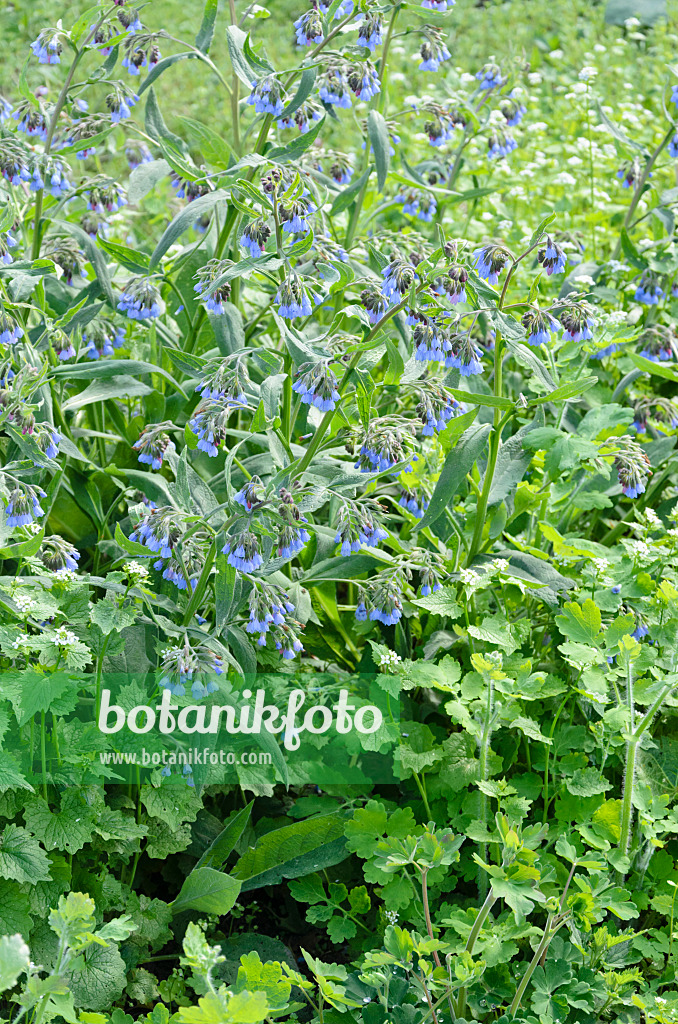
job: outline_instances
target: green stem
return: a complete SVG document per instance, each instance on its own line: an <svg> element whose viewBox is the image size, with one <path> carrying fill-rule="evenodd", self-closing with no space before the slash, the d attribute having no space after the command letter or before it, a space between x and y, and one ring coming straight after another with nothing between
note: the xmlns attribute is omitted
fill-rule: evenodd
<svg viewBox="0 0 678 1024"><path fill-rule="evenodd" d="M46 715L45 711L41 711L41 735L40 739L41 755L42 785L44 799L47 803L48 798L47 785L47 772L46 749Z"/></svg>
<svg viewBox="0 0 678 1024"><path fill-rule="evenodd" d="M413 772L413 777L414 779L422 799L427 817L428 821L432 819L431 809L430 809L424 784L420 778L418 772Z"/></svg>
<svg viewBox="0 0 678 1024"><path fill-rule="evenodd" d="M509 1016L514 1017L533 974L543 954L547 949L554 934L557 929L551 932L551 917L549 917L542 939L524 975L516 992L509 1011Z"/></svg>
<svg viewBox="0 0 678 1024"><path fill-rule="evenodd" d="M675 125L671 124L670 128L653 152L647 162L636 187L628 210L624 222L624 228L627 230L631 223L633 215L642 195L645 184L657 159L663 150L668 144L675 134ZM620 238L612 255L612 259L618 259L622 248L622 243Z"/></svg>
<svg viewBox="0 0 678 1024"><path fill-rule="evenodd" d="M237 155L240 156L241 148L239 117L239 94L240 80L234 71L232 80L231 99L232 126L233 138L233 147ZM229 5L231 25L237 25L237 19L235 7L235 0L229 0Z"/></svg>
<svg viewBox="0 0 678 1024"><path fill-rule="evenodd" d="M549 802L549 773L550 753L551 745L546 743L544 779L543 792L544 807L543 812L543 822L546 823L547 814ZM561 703L554 717L548 738L552 739L554 735L556 726L560 716L571 695L568 693Z"/></svg>
<svg viewBox="0 0 678 1024"><path fill-rule="evenodd" d="M467 941L465 949L465 952L472 954L475 943L482 929L484 923L497 899L491 887L487 896L477 915ZM466 1006L467 987L462 985L457 998L457 1013L460 1018L464 1018Z"/></svg>

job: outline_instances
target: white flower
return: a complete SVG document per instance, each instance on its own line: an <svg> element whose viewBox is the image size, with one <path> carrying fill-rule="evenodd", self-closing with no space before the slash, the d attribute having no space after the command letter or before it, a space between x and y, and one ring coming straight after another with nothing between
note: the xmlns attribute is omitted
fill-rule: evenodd
<svg viewBox="0 0 678 1024"><path fill-rule="evenodd" d="M592 560L595 568L598 573L603 573L609 568L609 563L607 559L603 558L595 558Z"/></svg>
<svg viewBox="0 0 678 1024"><path fill-rule="evenodd" d="M53 639L54 646L69 646L78 642L77 636L72 632L68 630L65 626L62 626L57 629Z"/></svg>
<svg viewBox="0 0 678 1024"><path fill-rule="evenodd" d="M550 52L549 56L554 60L559 60L563 58L564 54L563 49L555 49Z"/></svg>
<svg viewBox="0 0 678 1024"><path fill-rule="evenodd" d="M12 644L12 647L17 650L21 649L26 645L31 643L32 639L30 635L25 633L21 633Z"/></svg>
<svg viewBox="0 0 678 1024"><path fill-rule="evenodd" d="M639 27L641 23L639 19L633 16L628 18L624 20L624 25L627 30L630 30Z"/></svg>
<svg viewBox="0 0 678 1024"><path fill-rule="evenodd" d="M528 83L531 85L537 85L541 84L542 80L542 75L538 72L532 72L527 75Z"/></svg>
<svg viewBox="0 0 678 1024"><path fill-rule="evenodd" d="M123 571L131 578L139 582L147 580L149 576L149 571L147 567L135 561L131 561L123 564Z"/></svg>
<svg viewBox="0 0 678 1024"><path fill-rule="evenodd" d="M497 572L506 572L509 567L509 560L502 558L495 558L492 563Z"/></svg>
<svg viewBox="0 0 678 1024"><path fill-rule="evenodd" d="M473 570L464 568L460 569L460 577L463 583L472 586L477 584L480 580L480 575Z"/></svg>
<svg viewBox="0 0 678 1024"><path fill-rule="evenodd" d="M589 287L593 286L595 282L594 282L593 278L585 274L581 274L573 279L579 283L580 283Z"/></svg>
<svg viewBox="0 0 678 1024"><path fill-rule="evenodd" d="M402 660L400 656L395 652L390 650L380 655L380 667L392 670L396 669L398 665Z"/></svg>
<svg viewBox="0 0 678 1024"><path fill-rule="evenodd" d="M395 925L399 918L398 912L393 910L385 910L384 914L387 920L390 925Z"/></svg>
<svg viewBox="0 0 678 1024"><path fill-rule="evenodd" d="M36 603L28 594L20 593L15 594L13 599L19 610L23 615L28 614L36 605Z"/></svg>
<svg viewBox="0 0 678 1024"><path fill-rule="evenodd" d="M554 184L566 186L576 186L576 178L572 175L567 172L562 172L554 177L553 182Z"/></svg>
<svg viewBox="0 0 678 1024"><path fill-rule="evenodd" d="M596 78L598 73L597 68L590 66L585 66L579 71L578 77L580 82L587 82L592 80Z"/></svg>

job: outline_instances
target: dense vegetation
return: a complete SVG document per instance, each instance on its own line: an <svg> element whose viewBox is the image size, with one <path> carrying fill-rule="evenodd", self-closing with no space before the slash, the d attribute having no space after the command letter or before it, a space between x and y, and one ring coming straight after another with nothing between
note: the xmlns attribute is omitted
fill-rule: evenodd
<svg viewBox="0 0 678 1024"><path fill-rule="evenodd" d="M659 0L457 0L323 0L262 6L235 0L76 3L14 1L0 13L5 59L0 101L0 558L0 987L3 1019L30 1024L257 1024L281 1019L316 1024L450 1024L454 1021L668 1024L678 1013L674 916L678 877L678 565L677 241L678 92L673 8ZM374 728L325 734L301 717L274 732L246 732L257 690L283 709L298 691L331 717L349 694L356 724L370 705L383 711ZM227 725L212 734L104 727L161 705L194 725L222 707ZM210 756L186 759L196 744Z"/></svg>

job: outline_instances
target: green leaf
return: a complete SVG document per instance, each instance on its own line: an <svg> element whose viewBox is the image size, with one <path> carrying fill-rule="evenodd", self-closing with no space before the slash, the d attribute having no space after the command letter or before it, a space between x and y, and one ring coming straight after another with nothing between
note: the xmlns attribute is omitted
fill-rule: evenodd
<svg viewBox="0 0 678 1024"><path fill-rule="evenodd" d="M122 375L93 381L84 391L72 397L61 406L63 411L79 409L91 404L109 399L119 399L123 397L142 397L153 393L153 388L127 375ZM96 367L105 367L105 362L95 363Z"/></svg>
<svg viewBox="0 0 678 1024"><path fill-rule="evenodd" d="M492 428L490 424L473 425L466 430L455 447L448 454L424 516L416 526L420 530L435 523L444 512L460 489L465 479L466 475L483 452Z"/></svg>
<svg viewBox="0 0 678 1024"><path fill-rule="evenodd" d="M331 814L320 817L311 818L277 829L262 836L240 859L233 870L233 875L242 881L242 891L246 892L267 885L278 884L285 878L295 878L338 864L345 856L344 822L338 815Z"/></svg>
<svg viewBox="0 0 678 1024"><path fill-rule="evenodd" d="M524 450L524 440L533 431L542 428L544 423L543 412L539 409L534 419L522 427L505 442L501 446L499 450L494 474L488 498L488 506L492 506L501 501L505 500L523 478L532 460L532 453Z"/></svg>
<svg viewBox="0 0 678 1024"><path fill-rule="evenodd" d="M341 213L349 207L354 201L367 181L373 169L371 165L359 178L353 181L344 189L338 193L333 201L330 211L330 216L335 216Z"/></svg>
<svg viewBox="0 0 678 1024"><path fill-rule="evenodd" d="M249 92L252 88L252 82L259 77L250 64L244 52L244 46L248 35L235 25L228 25L226 29L226 38L229 55L234 72L247 88Z"/></svg>
<svg viewBox="0 0 678 1024"><path fill-rule="evenodd" d="M266 155L268 159L274 160L279 163L288 163L296 160L312 146L322 129L326 118L322 117L314 126L305 133L296 137L289 144L271 149Z"/></svg>
<svg viewBox="0 0 678 1024"><path fill-rule="evenodd" d="M556 218L557 214L552 212L544 218L532 235L530 241L528 248L530 248L535 245L541 240L547 229L553 222Z"/></svg>
<svg viewBox="0 0 678 1024"><path fill-rule="evenodd" d="M22 886L15 882L1 880L0 885L0 935L13 935L19 932L26 940L31 932L32 921L28 911L28 901Z"/></svg>
<svg viewBox="0 0 678 1024"><path fill-rule="evenodd" d="M613 136L624 146L628 148L634 148L643 152L644 147L642 143L631 139L623 132L621 128L606 115L602 108L600 101L596 98L595 105L597 114L601 121L608 129ZM618 1L629 7L629 0L618 0ZM616 0L609 0L609 2L616 2ZM632 5L635 0L630 0ZM643 0L638 0L641 4ZM660 4L664 0L659 0Z"/></svg>
<svg viewBox="0 0 678 1024"><path fill-rule="evenodd" d="M46 854L42 849L37 841L30 833L14 824L7 824L0 836L0 877L7 879L34 884L40 881L46 881L50 879L49 861Z"/></svg>
<svg viewBox="0 0 678 1024"><path fill-rule="evenodd" d="M186 878L178 895L171 905L174 914L187 910L196 910L202 913L221 915L227 914L236 902L241 888L240 881L223 872L207 866L194 868Z"/></svg>
<svg viewBox="0 0 678 1024"><path fill-rule="evenodd" d="M377 183L379 192L383 192L389 169L390 159L391 142L387 124L382 114L373 109L368 115L367 122L368 137L374 154L377 174Z"/></svg>
<svg viewBox="0 0 678 1024"><path fill-rule="evenodd" d="M594 602L589 598L581 605L571 602L565 604L563 610L564 614L556 616L556 622L561 633L569 639L575 642L595 646L601 631L602 624L601 613Z"/></svg>
<svg viewBox="0 0 678 1024"><path fill-rule="evenodd" d="M141 95L152 86L153 82L160 77L166 69L178 62L183 60L204 59L204 54L194 51L186 51L165 57L153 66L141 84L138 90L138 94Z"/></svg>
<svg viewBox="0 0 678 1024"><path fill-rule="evenodd" d="M194 200L177 213L161 237L151 257L149 268L154 270L166 252L179 238L182 233L192 227L199 215L211 210L217 203L228 200L228 193L222 190L216 190Z"/></svg>
<svg viewBox="0 0 678 1024"><path fill-rule="evenodd" d="M449 388L453 396L463 403L502 409L507 410L515 407L515 402L503 397L485 393L467 391L459 389Z"/></svg>
<svg viewBox="0 0 678 1024"><path fill-rule="evenodd" d="M285 108L280 116L281 120L285 119L292 115L305 101L311 93L314 87L317 73L316 68L312 67L303 69L297 90L293 98Z"/></svg>
<svg viewBox="0 0 678 1024"><path fill-rule="evenodd" d="M141 275L148 274L150 258L144 253L136 249L132 249L117 242L109 241L98 235L97 238L97 243L99 247L104 249L115 261L127 270L134 274Z"/></svg>
<svg viewBox="0 0 678 1024"><path fill-rule="evenodd" d="M196 47L207 55L214 36L215 26L218 10L218 0L205 0L202 23L196 37L195 42Z"/></svg>
<svg viewBox="0 0 678 1024"><path fill-rule="evenodd" d="M48 851L59 850L75 854L92 838L94 812L83 802L79 791L65 790L62 795L61 810L53 813L45 800L37 796L31 797L24 809L24 817L26 828L40 840Z"/></svg>
<svg viewBox="0 0 678 1024"><path fill-rule="evenodd" d="M76 1006L86 1010L97 1011L107 1010L121 996L127 982L126 967L116 945L108 945L104 946L95 944L89 947L84 954L76 959L65 976Z"/></svg>
<svg viewBox="0 0 678 1024"><path fill-rule="evenodd" d="M576 769L571 777L566 779L566 786L569 792L574 796L587 797L595 796L603 793L612 788L612 784L595 768L591 767Z"/></svg>
<svg viewBox="0 0 678 1024"><path fill-rule="evenodd" d="M208 867L218 869L223 865L243 834L249 823L254 801L250 801L248 805L235 813L230 817L222 831L203 854L197 864L195 868Z"/></svg>
<svg viewBox="0 0 678 1024"><path fill-rule="evenodd" d="M14 987L19 977L28 970L31 958L29 948L19 933L12 935L5 935L0 938L0 992L4 992Z"/></svg>
<svg viewBox="0 0 678 1024"><path fill-rule="evenodd" d="M218 132L201 122L182 115L179 119L200 150L205 159L210 163L222 169L226 169L231 159L232 151L230 147Z"/></svg>
<svg viewBox="0 0 678 1024"><path fill-rule="evenodd" d="M657 363L633 352L629 352L628 355L633 363L640 369L652 375L664 378L675 383L678 382L678 373L672 364Z"/></svg>
<svg viewBox="0 0 678 1024"><path fill-rule="evenodd" d="M128 200L131 205L135 205L151 191L159 181L167 177L171 169L167 161L163 159L158 159L140 165L132 170L127 185Z"/></svg>
<svg viewBox="0 0 678 1024"><path fill-rule="evenodd" d="M577 380L564 384L547 394L538 398L531 400L530 405L539 405L544 403L570 399L581 395L585 392L599 383L598 377L585 377Z"/></svg>

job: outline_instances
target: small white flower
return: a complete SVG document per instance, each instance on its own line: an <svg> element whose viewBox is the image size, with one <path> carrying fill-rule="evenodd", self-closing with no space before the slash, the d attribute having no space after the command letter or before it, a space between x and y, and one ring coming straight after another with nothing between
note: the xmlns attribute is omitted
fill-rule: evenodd
<svg viewBox="0 0 678 1024"><path fill-rule="evenodd" d="M393 910L386 910L384 913L385 918L386 918L390 925L395 925L399 918L398 912Z"/></svg>
<svg viewBox="0 0 678 1024"><path fill-rule="evenodd" d="M509 560L502 558L495 558L492 563L497 572L506 572L509 567Z"/></svg>
<svg viewBox="0 0 678 1024"><path fill-rule="evenodd" d="M624 25L627 30L631 30L640 26L641 23L639 19L633 16L628 18L624 20Z"/></svg>
<svg viewBox="0 0 678 1024"><path fill-rule="evenodd" d="M588 287L594 286L594 282L593 278L585 274L581 274L574 278L575 281L579 283Z"/></svg>
<svg viewBox="0 0 678 1024"><path fill-rule="evenodd" d="M580 82L587 82L591 81L597 77L598 73L597 67L589 66L585 66L579 71L578 77Z"/></svg>
<svg viewBox="0 0 678 1024"><path fill-rule="evenodd" d="M69 646L78 642L77 636L63 625L57 629L53 639L55 646Z"/></svg>
<svg viewBox="0 0 678 1024"><path fill-rule="evenodd" d="M148 579L149 575L149 571L147 567L136 561L131 561L123 564L123 571L131 578L137 581L144 581Z"/></svg>
<svg viewBox="0 0 678 1024"><path fill-rule="evenodd" d="M542 80L542 75L538 72L532 72L527 75L528 83L531 85L537 85L541 84Z"/></svg>
<svg viewBox="0 0 678 1024"><path fill-rule="evenodd" d="M553 59L557 61L562 59L564 55L563 49L555 49L550 52L549 56Z"/></svg>
<svg viewBox="0 0 678 1024"><path fill-rule="evenodd" d="M36 603L28 594L18 593L14 595L14 601L21 613L25 615L29 613L36 605Z"/></svg>
<svg viewBox="0 0 678 1024"><path fill-rule="evenodd" d="M29 634L25 633L21 633L12 644L12 647L17 650L21 649L26 645L31 643L32 638Z"/></svg>
<svg viewBox="0 0 678 1024"><path fill-rule="evenodd" d="M473 570L464 568L460 569L460 577L463 583L472 586L480 582L480 575Z"/></svg>
<svg viewBox="0 0 678 1024"><path fill-rule="evenodd" d="M395 652L390 650L380 655L380 667L392 670L396 669L398 665L402 660L400 656Z"/></svg>

